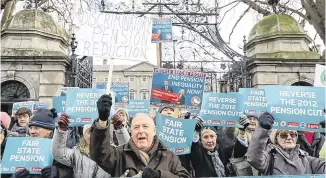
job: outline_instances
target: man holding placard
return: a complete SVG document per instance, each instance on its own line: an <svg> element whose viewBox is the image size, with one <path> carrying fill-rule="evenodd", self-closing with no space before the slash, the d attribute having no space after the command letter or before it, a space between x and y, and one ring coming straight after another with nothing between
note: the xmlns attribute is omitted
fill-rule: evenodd
<svg viewBox="0 0 326 178"><path fill-rule="evenodd" d="M54 127L54 120L53 115L50 110L44 108L40 108L33 116L30 121L28 125L30 130L30 137L33 137L33 139L29 139L28 137L20 137L21 143L20 147L16 149L11 149L10 146L15 144L10 144L10 139L12 139L12 142L17 144L16 140L19 138L11 137L8 140L2 162L2 167L6 167L5 163L6 164L12 163L7 156L10 156L10 160L15 155L15 160L17 160L13 166L8 165L9 168L14 166L17 171L13 174L13 178L23 178L27 177L31 173L35 174L40 173L42 177L57 178L68 178L73 176L73 171L69 168L56 162L55 161L52 167L51 164L53 159L50 151L51 143L52 141L48 138L52 138ZM45 160L49 161L46 167L31 167L29 170L25 169L35 162L34 161L30 162L30 163L23 160L27 157L33 157L34 159L38 158L38 160ZM29 149L32 150L35 150L31 152L24 152ZM19 161L19 157L26 157L23 159L21 158L22 162ZM42 146L48 146L47 149ZM42 161L39 163L44 165ZM39 164L34 166L40 166ZM8 170L7 173L11 173ZM35 175L36 177L41 177L36 175Z"/></svg>
<svg viewBox="0 0 326 178"><path fill-rule="evenodd" d="M131 138L127 144L116 148L107 146L107 143L110 143L109 126L108 120L112 103L112 98L108 95L103 95L97 102L98 111L99 115L99 119L94 122L91 137L91 143L90 152L91 158L105 170L115 177L131 177L136 175L145 178L160 178L183 177L190 177L189 173L182 167L179 159L170 151L166 149L156 135L155 125L152 119L146 114L141 114L137 115L132 119L131 126ZM122 119L118 119L118 122L122 123Z"/></svg>

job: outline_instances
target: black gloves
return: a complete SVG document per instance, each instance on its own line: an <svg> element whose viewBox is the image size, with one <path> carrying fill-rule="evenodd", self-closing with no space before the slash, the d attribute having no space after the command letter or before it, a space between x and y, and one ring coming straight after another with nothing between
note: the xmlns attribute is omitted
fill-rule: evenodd
<svg viewBox="0 0 326 178"><path fill-rule="evenodd" d="M160 178L160 172L151 168L147 167L146 167L143 172L142 174L142 178Z"/></svg>
<svg viewBox="0 0 326 178"><path fill-rule="evenodd" d="M184 116L184 119L189 119L191 115L191 113L190 112L186 112Z"/></svg>
<svg viewBox="0 0 326 178"><path fill-rule="evenodd" d="M249 123L249 120L247 116L248 115L244 115L240 117L239 124L243 126L243 128L239 128L239 130L246 131L244 130L248 127Z"/></svg>
<svg viewBox="0 0 326 178"><path fill-rule="evenodd" d="M204 124L203 126L204 121L200 116L197 116L193 118L197 121L195 128L195 130L199 132L204 126Z"/></svg>
<svg viewBox="0 0 326 178"><path fill-rule="evenodd" d="M41 176L44 178L55 178L59 177L58 175L58 171L56 167L54 166L48 166L44 168L41 170Z"/></svg>
<svg viewBox="0 0 326 178"><path fill-rule="evenodd" d="M274 123L274 117L272 116L273 115L267 112L263 113L259 118L259 125L263 128L269 130L271 129Z"/></svg>
<svg viewBox="0 0 326 178"><path fill-rule="evenodd" d="M9 178L31 178L31 175L30 175L28 170L24 168L25 169L22 169L18 171L17 171Z"/></svg>
<svg viewBox="0 0 326 178"><path fill-rule="evenodd" d="M51 114L52 112L53 118L57 118L58 116L57 112L56 112L55 108L51 108L53 109L50 109Z"/></svg>
<svg viewBox="0 0 326 178"><path fill-rule="evenodd" d="M99 115L99 119L103 121L107 121L110 115L110 111L112 104L112 99L111 95L110 95L105 94L101 96L97 102L98 113Z"/></svg>

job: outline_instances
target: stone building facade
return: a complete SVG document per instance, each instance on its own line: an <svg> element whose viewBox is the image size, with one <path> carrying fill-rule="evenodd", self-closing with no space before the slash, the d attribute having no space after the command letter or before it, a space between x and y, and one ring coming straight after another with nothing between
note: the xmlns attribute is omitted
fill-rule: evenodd
<svg viewBox="0 0 326 178"><path fill-rule="evenodd" d="M128 65L116 65L112 68L114 68L112 77L112 81L127 81L129 82L130 90L130 99L149 99L151 90L153 70L156 66L147 62L141 62L132 66ZM108 80L109 68L111 67L108 65L94 65L93 68L93 87L95 87L96 83L107 82Z"/></svg>
<svg viewBox="0 0 326 178"><path fill-rule="evenodd" d="M314 81L314 77L315 65L318 64L325 65L325 59L321 57L318 53L310 49L309 44L313 42L305 33L302 28L293 17L282 14L273 14L266 17L254 26L249 35L248 43L246 44L246 48L248 55L248 60L246 61L247 69L251 83L251 87L257 88L261 88L267 85L277 85L312 86Z"/></svg>
<svg viewBox="0 0 326 178"><path fill-rule="evenodd" d="M70 64L68 57L68 37L65 31L59 28L50 15L36 9L24 10L17 13L7 21L1 30L1 110L11 113L12 103L24 101L39 101L47 103L52 108L52 96L59 95L61 89L65 84L65 73Z"/></svg>

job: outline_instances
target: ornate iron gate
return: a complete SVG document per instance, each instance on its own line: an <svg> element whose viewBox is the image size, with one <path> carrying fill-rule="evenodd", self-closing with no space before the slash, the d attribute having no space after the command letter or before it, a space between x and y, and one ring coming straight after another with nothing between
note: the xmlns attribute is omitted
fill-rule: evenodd
<svg viewBox="0 0 326 178"><path fill-rule="evenodd" d="M93 58L89 56L85 56L81 57L76 55L75 53L75 49L76 49L78 44L74 35L75 34L71 34L73 35L71 39L71 49L72 55L70 56L71 66L68 70L66 74L66 86L69 87L90 88L92 88L92 82L93 62Z"/></svg>

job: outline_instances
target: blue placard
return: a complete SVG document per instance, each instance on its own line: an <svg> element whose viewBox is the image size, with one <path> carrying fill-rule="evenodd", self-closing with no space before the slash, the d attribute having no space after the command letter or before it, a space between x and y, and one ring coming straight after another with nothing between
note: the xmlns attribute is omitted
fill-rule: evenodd
<svg viewBox="0 0 326 178"><path fill-rule="evenodd" d="M152 38L151 38L152 43L163 42L172 42L173 37L172 34L172 23L171 18L153 18L152 21L153 21L152 32Z"/></svg>
<svg viewBox="0 0 326 178"><path fill-rule="evenodd" d="M326 119L323 111L326 107L325 106L325 88L319 87L292 86L285 86L271 85L269 86L265 86L265 94L267 98L267 108L270 113L272 113L275 119L273 128L282 129L297 130L314 131L325 132L318 123Z"/></svg>
<svg viewBox="0 0 326 178"><path fill-rule="evenodd" d="M65 111L66 101L66 96L53 96L53 100L52 105L53 103L53 108L55 108L57 113L61 113Z"/></svg>
<svg viewBox="0 0 326 178"><path fill-rule="evenodd" d="M70 118L73 119L83 118L88 120L84 122L84 124L92 121L90 120L98 117L97 105L97 101L104 93L105 95L105 90L101 89L87 88L79 88L74 90L69 90L67 94L66 106L65 111ZM113 115L115 110L114 106L115 106L114 100L112 100L112 105L110 114ZM114 98L114 95L111 97Z"/></svg>
<svg viewBox="0 0 326 178"><path fill-rule="evenodd" d="M264 89L252 88L240 88L239 91L243 99L243 110L244 114L253 115L257 117L263 112L267 111L267 103Z"/></svg>
<svg viewBox="0 0 326 178"><path fill-rule="evenodd" d="M80 87L64 87L61 89L60 96L66 96L68 91L71 90L73 90L78 88Z"/></svg>
<svg viewBox="0 0 326 178"><path fill-rule="evenodd" d="M206 127L207 126L217 126L238 127L242 127L238 122L243 112L242 111L242 102L241 95L238 93L219 93L207 92L209 93L204 93L202 107L200 112L200 116L204 119Z"/></svg>
<svg viewBox="0 0 326 178"><path fill-rule="evenodd" d="M112 82L111 87L111 91L115 92L115 103L124 104L128 104L129 100L129 82ZM106 89L107 83L105 82L98 82L100 83L96 83L96 88L99 89Z"/></svg>
<svg viewBox="0 0 326 178"><path fill-rule="evenodd" d="M203 92L205 87L206 74L204 73L185 71L171 69L161 68L155 68L153 74L152 87L151 98L150 102L154 104L160 104L164 105L168 104L185 106L192 109L199 109L201 105Z"/></svg>
<svg viewBox="0 0 326 178"><path fill-rule="evenodd" d="M159 113L156 113L156 129L158 137L163 143L166 146L175 154L178 155L188 154L191 152L191 148L196 122L195 120L187 119L175 118L164 116Z"/></svg>
<svg viewBox="0 0 326 178"><path fill-rule="evenodd" d="M128 105L126 106L126 110L127 110L130 117L133 117L135 114L140 113L149 113L150 109L150 107L149 100L130 100Z"/></svg>
<svg viewBox="0 0 326 178"><path fill-rule="evenodd" d="M40 108L44 108L48 109L48 105L44 103L35 101L29 101L27 102L21 102L13 103L12 114L12 116L14 116L18 109L23 108L21 107L25 107L31 110L32 114L33 114Z"/></svg>
<svg viewBox="0 0 326 178"><path fill-rule="evenodd" d="M31 174L40 174L41 169L47 166L52 165L53 161L51 151L52 141L51 139L43 138L21 137L8 137L7 140L6 145L2 159L1 174L11 174L22 168L25 168L29 170Z"/></svg>
<svg viewBox="0 0 326 178"><path fill-rule="evenodd" d="M116 95L115 100L116 103L120 103L127 104L129 101L129 82L112 82L111 87L110 89L115 92Z"/></svg>

